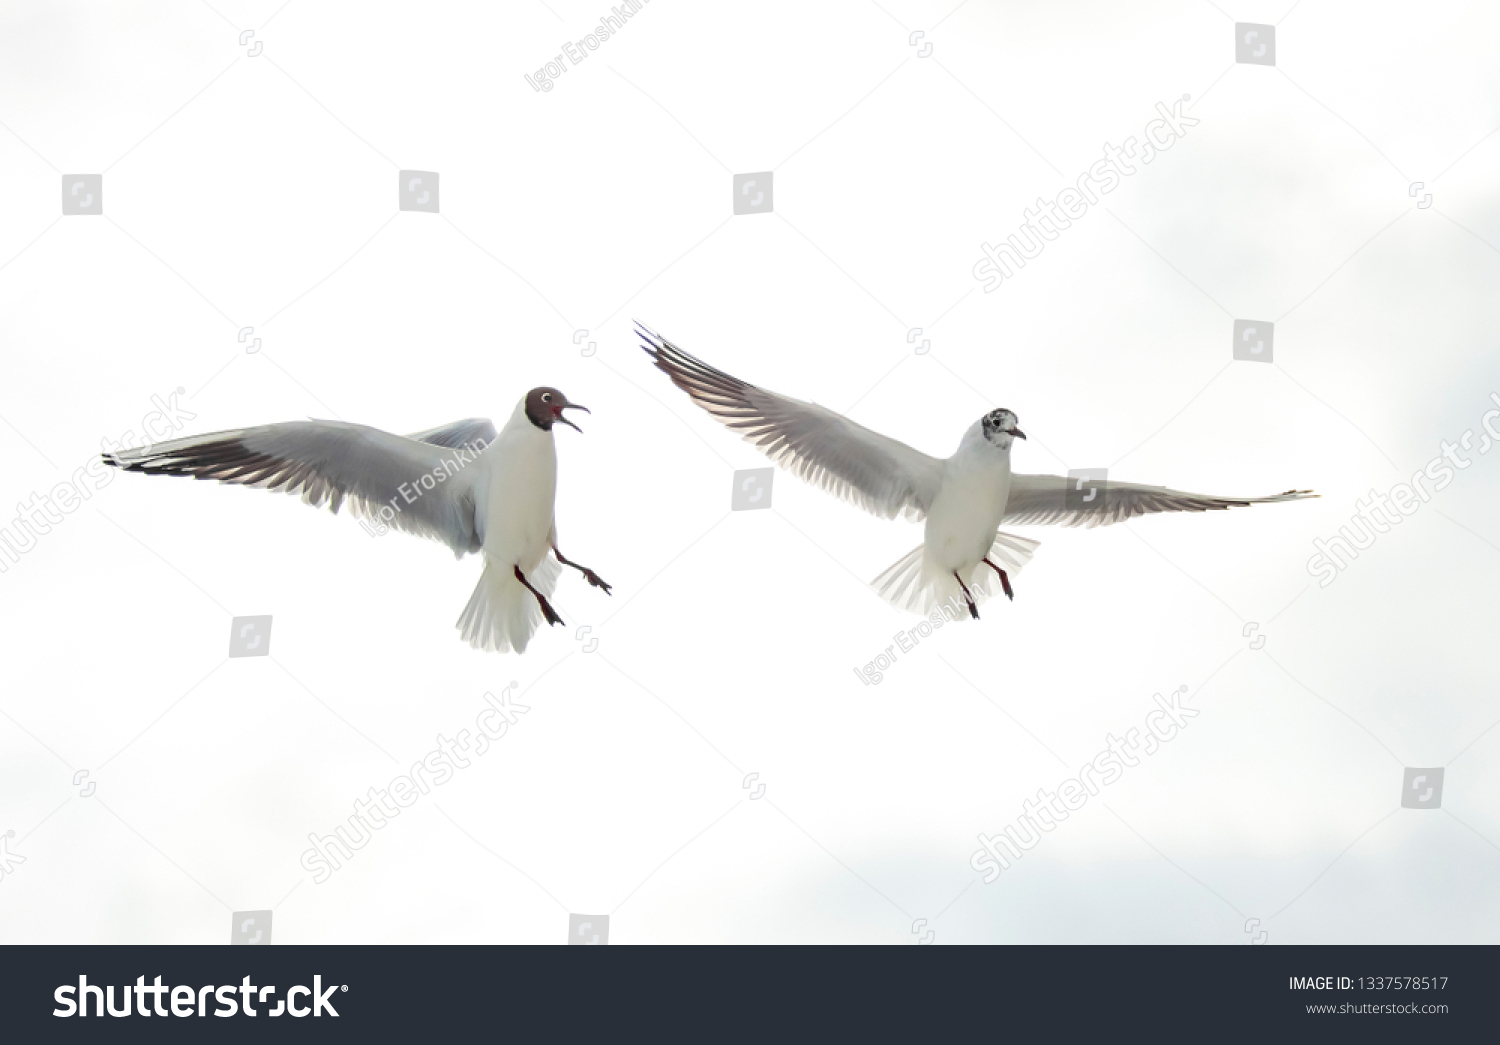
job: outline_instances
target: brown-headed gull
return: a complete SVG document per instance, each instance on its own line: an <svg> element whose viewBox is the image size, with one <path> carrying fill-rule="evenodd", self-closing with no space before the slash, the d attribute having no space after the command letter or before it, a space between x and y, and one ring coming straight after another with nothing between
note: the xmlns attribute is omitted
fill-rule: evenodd
<svg viewBox="0 0 1500 1045"><path fill-rule="evenodd" d="M362 425L321 420L281 423L177 439L103 455L106 462L129 471L191 477L294 493L316 508L327 504L335 514L346 501L355 517L373 522L382 533L391 528L443 542L458 556L481 552L485 563L482 575L457 624L463 639L478 649L522 652L542 619L553 625L563 623L549 601L564 564L579 569L590 584L609 593L611 588L591 570L565 558L558 549L554 513L557 467L553 428L558 422L582 431L562 413L567 409L583 409L554 388L538 386L522 398L502 431L486 419L469 419L404 437Z"/></svg>

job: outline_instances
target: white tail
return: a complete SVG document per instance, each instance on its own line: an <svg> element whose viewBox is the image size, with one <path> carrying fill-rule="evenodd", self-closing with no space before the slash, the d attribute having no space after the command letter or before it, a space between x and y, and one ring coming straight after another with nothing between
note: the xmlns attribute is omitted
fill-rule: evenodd
<svg viewBox="0 0 1500 1045"><path fill-rule="evenodd" d="M484 571L456 626L461 630L461 637L476 649L501 652L523 652L536 629L544 619L538 600L514 576L514 566L497 564L486 558ZM549 556L544 556L541 562L526 578L544 595L551 598L562 567Z"/></svg>
<svg viewBox="0 0 1500 1045"><path fill-rule="evenodd" d="M924 615L945 605L961 619L968 618L964 597L954 576L928 564L924 556L925 545L920 545L877 577L872 583L878 594L899 608ZM1029 562L1040 542L998 531L987 557L1013 576ZM997 572L981 561L963 579L977 605L1003 591Z"/></svg>

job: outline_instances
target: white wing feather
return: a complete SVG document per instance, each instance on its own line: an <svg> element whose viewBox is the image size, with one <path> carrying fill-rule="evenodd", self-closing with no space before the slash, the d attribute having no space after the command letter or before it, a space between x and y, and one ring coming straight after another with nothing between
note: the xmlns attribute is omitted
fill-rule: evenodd
<svg viewBox="0 0 1500 1045"><path fill-rule="evenodd" d="M646 352L662 370L704 410L757 447L775 463L807 481L880 517L924 518L942 482L943 462L900 442L870 430L829 409L773 393L741 381L698 360L655 333L641 327Z"/></svg>
<svg viewBox="0 0 1500 1045"><path fill-rule="evenodd" d="M473 466L479 452L495 438L492 423L473 418L406 438L362 425L320 420L267 425L176 439L104 455L105 462L123 469L151 474L185 476L300 494L305 502L319 508L326 503L335 514L346 500L355 516L375 519L382 506L392 506L394 517L378 516L383 522L401 531L441 541L459 556L482 548L482 521L476 515L475 483L481 470ZM430 474L434 484L429 490L420 480Z"/></svg>
<svg viewBox="0 0 1500 1045"><path fill-rule="evenodd" d="M1076 490L1070 499L1067 492L1078 480L1060 476L1016 474L1012 476L1008 501L1001 523L1011 525L1056 525L1089 527L1112 524L1150 513L1188 511L1197 512L1295 500L1318 496L1309 491L1293 490L1267 497L1237 498L1188 493L1167 488L1109 481L1089 483L1094 499L1085 503L1083 499L1087 494Z"/></svg>

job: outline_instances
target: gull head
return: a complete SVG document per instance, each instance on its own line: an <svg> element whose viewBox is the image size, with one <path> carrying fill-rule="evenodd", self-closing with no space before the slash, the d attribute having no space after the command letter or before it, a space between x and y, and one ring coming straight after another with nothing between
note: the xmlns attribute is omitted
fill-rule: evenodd
<svg viewBox="0 0 1500 1045"><path fill-rule="evenodd" d="M985 440L1001 449L1009 449L1015 438L1026 439L1026 434L1017 427L1018 418L1012 411L1002 408L997 408L985 415L980 422L982 433Z"/></svg>
<svg viewBox="0 0 1500 1045"><path fill-rule="evenodd" d="M565 409L579 409L590 412L587 407L569 402L565 395L556 388L542 386L533 389L527 394L525 405L527 417L535 426L545 431L550 431L555 423L565 424L581 432L577 425L563 415Z"/></svg>

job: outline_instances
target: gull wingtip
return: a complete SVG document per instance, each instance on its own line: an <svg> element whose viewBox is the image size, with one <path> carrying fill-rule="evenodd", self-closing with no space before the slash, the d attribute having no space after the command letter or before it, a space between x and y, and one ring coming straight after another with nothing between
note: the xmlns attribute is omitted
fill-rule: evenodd
<svg viewBox="0 0 1500 1045"><path fill-rule="evenodd" d="M654 359L659 359L660 355L667 347L667 343L664 338L639 320L634 320L637 334L643 340L642 349Z"/></svg>

